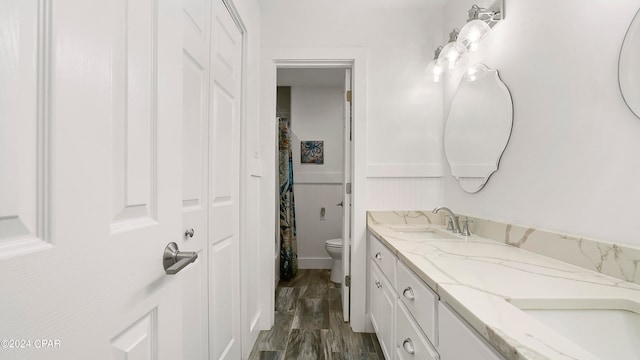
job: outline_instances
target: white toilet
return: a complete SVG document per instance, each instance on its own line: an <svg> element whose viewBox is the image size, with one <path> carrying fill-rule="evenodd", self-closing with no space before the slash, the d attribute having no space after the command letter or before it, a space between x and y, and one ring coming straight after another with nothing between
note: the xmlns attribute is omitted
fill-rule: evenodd
<svg viewBox="0 0 640 360"><path fill-rule="evenodd" d="M341 283L343 278L342 261L342 241L341 237L336 239L325 240L325 249L332 259L332 263L331 274L330 280L335 283Z"/></svg>

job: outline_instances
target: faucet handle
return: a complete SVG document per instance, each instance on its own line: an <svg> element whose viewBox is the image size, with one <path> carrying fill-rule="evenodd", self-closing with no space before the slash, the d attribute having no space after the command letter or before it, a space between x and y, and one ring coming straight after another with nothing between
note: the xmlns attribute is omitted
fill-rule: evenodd
<svg viewBox="0 0 640 360"><path fill-rule="evenodd" d="M466 236L470 236L471 234L469 228L469 223L473 223L473 220L469 220L468 218L465 218L465 222L463 228L461 232L461 235Z"/></svg>
<svg viewBox="0 0 640 360"><path fill-rule="evenodd" d="M453 226L453 222L452 217L448 217L448 221L446 230L451 231L453 231L454 227Z"/></svg>

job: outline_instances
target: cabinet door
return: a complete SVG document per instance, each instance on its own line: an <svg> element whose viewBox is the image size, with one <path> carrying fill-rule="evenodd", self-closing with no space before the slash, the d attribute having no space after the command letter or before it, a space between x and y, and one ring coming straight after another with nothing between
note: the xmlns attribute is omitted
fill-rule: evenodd
<svg viewBox="0 0 640 360"><path fill-rule="evenodd" d="M375 264L370 260L369 289L369 313L374 330L377 335L380 336L380 322L379 324L380 305L382 293L381 288L382 281L381 278L380 273L376 268Z"/></svg>
<svg viewBox="0 0 640 360"><path fill-rule="evenodd" d="M386 360L394 360L394 350L395 306L397 298L394 290L387 279L382 274L378 267L372 261L371 266L371 318Z"/></svg>
<svg viewBox="0 0 640 360"><path fill-rule="evenodd" d="M486 360L505 360L488 343L461 319L446 305L441 302L439 304L438 322L440 334L439 335L439 345L438 349L442 360L459 360L463 359Z"/></svg>

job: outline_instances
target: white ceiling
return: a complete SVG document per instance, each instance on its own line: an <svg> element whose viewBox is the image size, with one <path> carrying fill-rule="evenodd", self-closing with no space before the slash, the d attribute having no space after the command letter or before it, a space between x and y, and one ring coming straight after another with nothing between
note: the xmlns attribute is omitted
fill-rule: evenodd
<svg viewBox="0 0 640 360"><path fill-rule="evenodd" d="M263 11L275 8L310 8L319 7L342 8L440 8L449 0L258 0Z"/></svg>
<svg viewBox="0 0 640 360"><path fill-rule="evenodd" d="M319 68L309 68L305 69L295 68L285 68L277 70L277 86L331 86L342 87L344 83L345 69Z"/></svg>

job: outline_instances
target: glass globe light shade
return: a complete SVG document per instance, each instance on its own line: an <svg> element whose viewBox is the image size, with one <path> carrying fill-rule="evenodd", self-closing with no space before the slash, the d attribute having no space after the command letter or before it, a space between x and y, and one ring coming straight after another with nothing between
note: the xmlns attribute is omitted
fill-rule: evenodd
<svg viewBox="0 0 640 360"><path fill-rule="evenodd" d="M457 66L466 64L468 56L467 48L460 44L455 41L451 41L443 49L440 54L437 61L439 65L446 69L453 69Z"/></svg>
<svg viewBox="0 0 640 360"><path fill-rule="evenodd" d="M465 74L465 78L469 81L471 82L479 80L485 77L490 69L485 65L480 63L478 64L472 65L472 66L468 68Z"/></svg>
<svg viewBox="0 0 640 360"><path fill-rule="evenodd" d="M457 39L457 42L466 48L471 52L478 50L478 44L487 36L491 29L485 21L476 19L469 22L463 27Z"/></svg>
<svg viewBox="0 0 640 360"><path fill-rule="evenodd" d="M441 81L441 76L444 71L443 67L438 63L437 59L433 59L427 66L425 71L428 78L430 80L437 83Z"/></svg>

